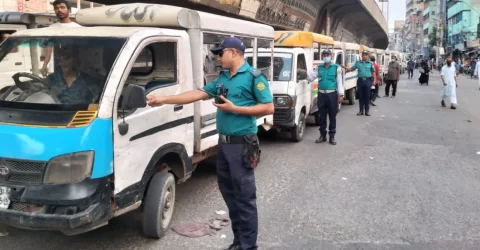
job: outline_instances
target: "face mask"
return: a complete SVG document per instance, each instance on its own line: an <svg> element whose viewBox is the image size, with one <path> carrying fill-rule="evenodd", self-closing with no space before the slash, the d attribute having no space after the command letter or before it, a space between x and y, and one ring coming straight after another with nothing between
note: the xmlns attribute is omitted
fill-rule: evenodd
<svg viewBox="0 0 480 250"><path fill-rule="evenodd" d="M329 57L324 57L323 60L325 63L330 63L331 62L331 58Z"/></svg>

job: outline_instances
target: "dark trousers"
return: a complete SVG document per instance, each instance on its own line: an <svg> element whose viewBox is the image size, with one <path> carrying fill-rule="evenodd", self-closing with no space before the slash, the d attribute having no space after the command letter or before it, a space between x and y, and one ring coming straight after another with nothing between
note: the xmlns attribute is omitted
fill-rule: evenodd
<svg viewBox="0 0 480 250"><path fill-rule="evenodd" d="M219 143L217 157L217 178L220 191L228 208L234 236L234 244L240 245L243 250L257 249L258 220L256 200L256 189L254 169L246 168L243 162L243 156L244 144L229 144Z"/></svg>
<svg viewBox="0 0 480 250"><path fill-rule="evenodd" d="M369 112L371 95L371 89L372 83L373 81L369 78L359 78L357 81L357 87L359 95L359 104L360 112Z"/></svg>
<svg viewBox="0 0 480 250"><path fill-rule="evenodd" d="M414 69L410 69L409 67L408 72L408 77L411 78L413 77L413 73Z"/></svg>
<svg viewBox="0 0 480 250"><path fill-rule="evenodd" d="M386 96L390 96L389 95L390 86L392 86L392 96L395 96L396 95L397 87L397 83L399 82L392 80L388 80L386 81L385 94Z"/></svg>
<svg viewBox="0 0 480 250"><path fill-rule="evenodd" d="M327 126L327 114L329 119L329 136L334 138L336 131L336 117L338 110L338 92L325 93L321 93L319 90L317 101L318 113L320 122L320 126L319 130L321 135L326 136L327 132L326 130Z"/></svg>

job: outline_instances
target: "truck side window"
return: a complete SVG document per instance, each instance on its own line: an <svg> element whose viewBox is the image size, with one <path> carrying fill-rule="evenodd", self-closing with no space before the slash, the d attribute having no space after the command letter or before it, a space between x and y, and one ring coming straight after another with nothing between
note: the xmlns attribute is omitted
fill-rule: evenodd
<svg viewBox="0 0 480 250"><path fill-rule="evenodd" d="M343 54L341 53L340 52L337 56L335 63L338 65L343 65Z"/></svg>
<svg viewBox="0 0 480 250"><path fill-rule="evenodd" d="M141 52L138 56L133 66L130 74L133 75L146 75L150 74L153 70L153 60L154 60L152 48L150 46L146 46Z"/></svg>
<svg viewBox="0 0 480 250"><path fill-rule="evenodd" d="M307 72L307 69L305 55L303 54L299 54L297 57L297 69L296 67L297 74L298 76L298 72ZM297 81L308 79L306 77L304 78L299 78L297 75Z"/></svg>
<svg viewBox="0 0 480 250"><path fill-rule="evenodd" d="M228 35L212 34L208 33L204 33L203 38L203 50L202 52L203 58L204 85L216 79L221 69L221 65L216 56L212 53L211 53L210 49L217 47L224 39L228 37Z"/></svg>

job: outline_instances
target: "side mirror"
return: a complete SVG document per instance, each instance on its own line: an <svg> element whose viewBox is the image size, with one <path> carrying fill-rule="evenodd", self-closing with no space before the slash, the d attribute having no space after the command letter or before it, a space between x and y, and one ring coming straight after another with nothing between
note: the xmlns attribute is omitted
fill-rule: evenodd
<svg viewBox="0 0 480 250"><path fill-rule="evenodd" d="M304 80L308 78L307 76L307 72L304 70L297 70L297 81L299 81Z"/></svg>
<svg viewBox="0 0 480 250"><path fill-rule="evenodd" d="M146 95L145 90L143 87L136 85L130 84L125 87L120 100L120 108L119 108L122 112L122 122L118 125L120 135L124 135L128 132L129 124L125 122L125 118L124 111L134 109L141 108L146 106Z"/></svg>
<svg viewBox="0 0 480 250"><path fill-rule="evenodd" d="M127 110L131 109L142 108L146 106L146 95L145 90L143 87L136 85L130 84L128 85L127 85L122 94L123 99L122 97L120 108L122 110Z"/></svg>

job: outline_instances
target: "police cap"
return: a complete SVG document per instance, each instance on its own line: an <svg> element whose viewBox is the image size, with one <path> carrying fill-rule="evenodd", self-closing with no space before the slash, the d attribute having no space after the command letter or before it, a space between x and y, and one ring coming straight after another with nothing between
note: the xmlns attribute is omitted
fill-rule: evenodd
<svg viewBox="0 0 480 250"><path fill-rule="evenodd" d="M327 49L325 49L322 53L322 55L325 54L331 55L332 54L331 50Z"/></svg>
<svg viewBox="0 0 480 250"><path fill-rule="evenodd" d="M362 55L366 54L364 55L369 55L370 52L366 50L365 49L362 53Z"/></svg>
<svg viewBox="0 0 480 250"><path fill-rule="evenodd" d="M218 54L225 49L234 49L238 50L244 53L246 48L243 42L239 39L235 37L227 37L229 38L225 38L219 46L213 49L211 49L211 52L216 55Z"/></svg>

